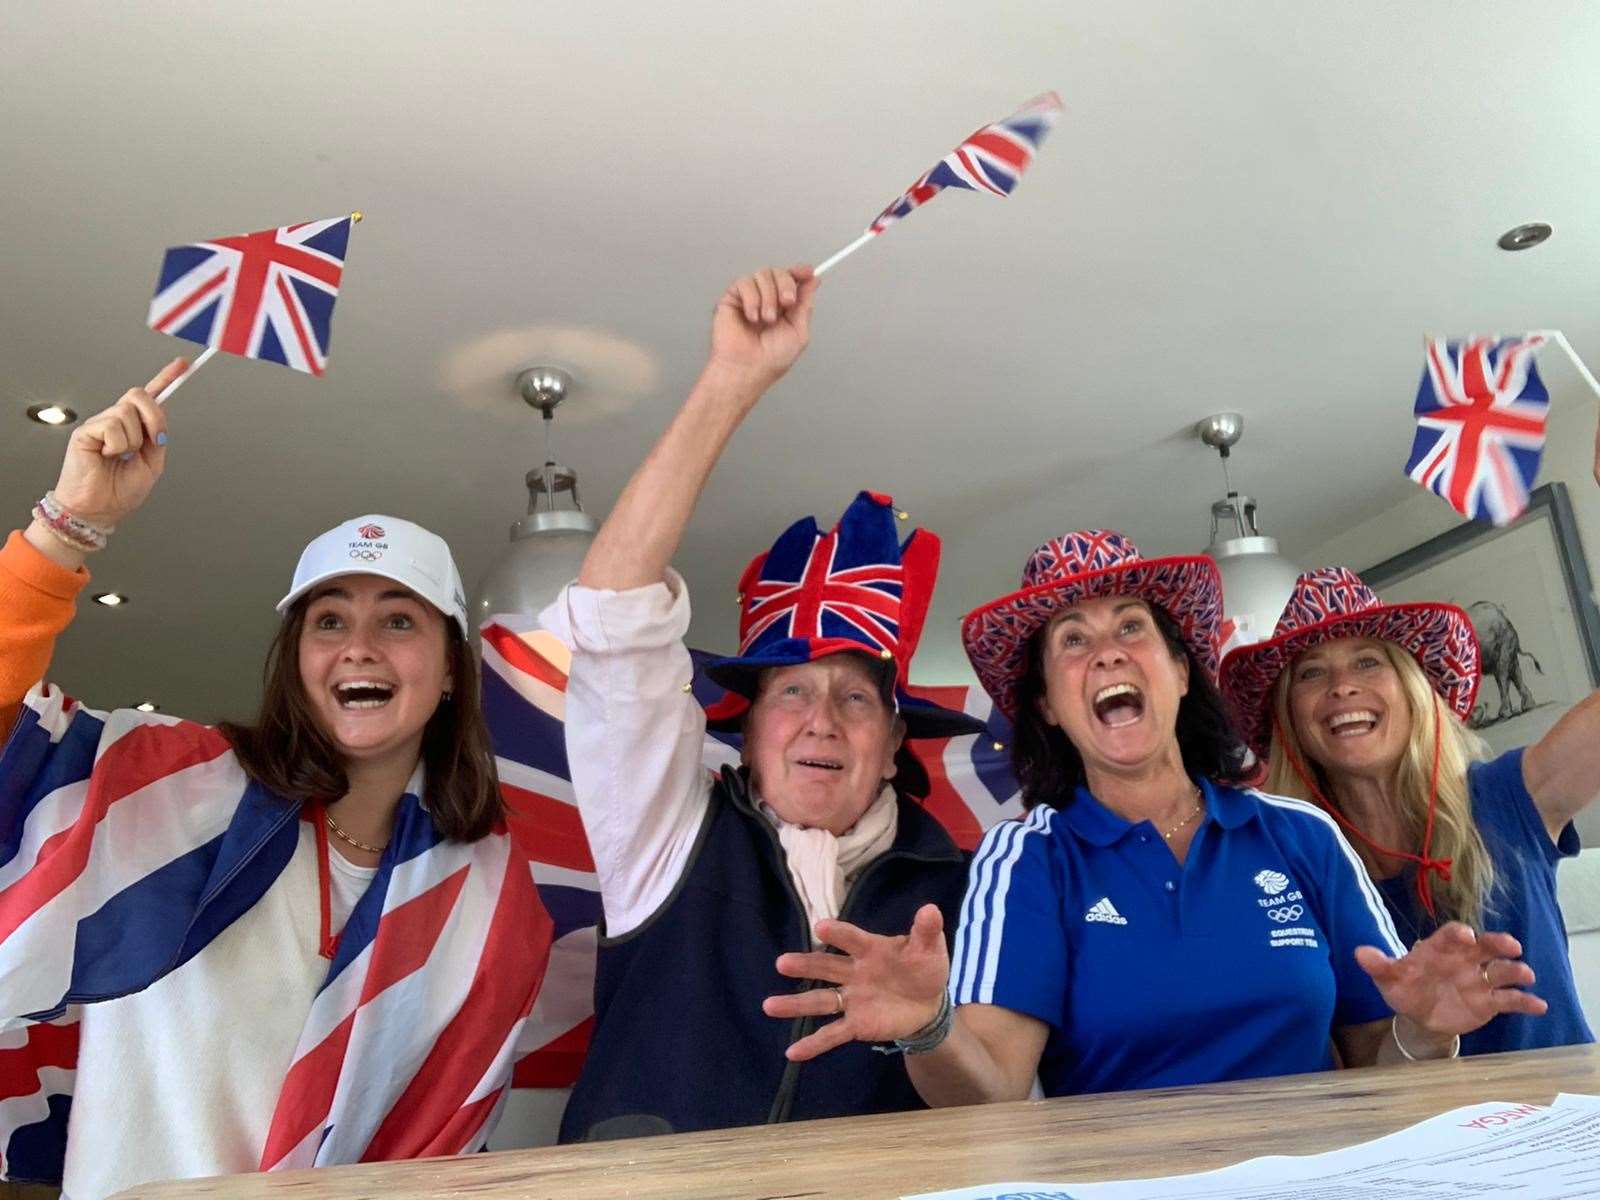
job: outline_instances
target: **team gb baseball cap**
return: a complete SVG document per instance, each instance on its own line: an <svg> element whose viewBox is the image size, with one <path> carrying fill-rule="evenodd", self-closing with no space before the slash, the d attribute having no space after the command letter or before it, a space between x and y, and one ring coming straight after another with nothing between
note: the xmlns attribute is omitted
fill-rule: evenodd
<svg viewBox="0 0 1600 1200"><path fill-rule="evenodd" d="M280 614L311 589L329 579L348 574L368 574L388 578L414 591L456 622L464 638L469 636L464 588L450 549L444 539L409 521L375 513L349 520L313 539L302 551L289 592L275 606Z"/></svg>

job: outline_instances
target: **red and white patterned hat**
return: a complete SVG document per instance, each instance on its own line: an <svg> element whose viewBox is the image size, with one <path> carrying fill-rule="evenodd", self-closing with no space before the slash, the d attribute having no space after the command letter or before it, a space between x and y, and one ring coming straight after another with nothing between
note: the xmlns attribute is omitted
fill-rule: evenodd
<svg viewBox="0 0 1600 1200"><path fill-rule="evenodd" d="M1232 650L1221 664L1220 686L1255 754L1265 758L1272 738L1272 691L1281 673L1302 653L1325 642L1347 638L1368 638L1395 643L1413 655L1444 702L1463 720L1470 714L1481 676L1479 644L1467 614L1458 606L1441 603L1384 604L1354 572L1344 567L1322 567L1300 575L1271 638Z"/></svg>
<svg viewBox="0 0 1600 1200"><path fill-rule="evenodd" d="M1166 612L1178 626L1184 643L1204 669L1214 676L1218 665L1218 637L1222 613L1221 581L1214 562L1206 556L1184 556L1145 560L1131 541L1115 531L1085 530L1057 536L1034 551L1023 568L1020 589L975 609L963 619L963 645L985 691L1008 717L1015 719L1015 691L1023 676L1027 641L1057 613L1087 599L1119 595L1137 597Z"/></svg>

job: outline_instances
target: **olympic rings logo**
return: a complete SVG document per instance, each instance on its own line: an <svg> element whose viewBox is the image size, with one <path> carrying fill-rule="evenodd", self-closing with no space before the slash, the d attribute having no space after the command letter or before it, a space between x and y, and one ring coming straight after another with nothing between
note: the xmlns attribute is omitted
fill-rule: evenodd
<svg viewBox="0 0 1600 1200"><path fill-rule="evenodd" d="M364 560L370 562L375 562L381 555L381 551L376 551L364 549L351 549L348 556L353 559Z"/></svg>
<svg viewBox="0 0 1600 1200"><path fill-rule="evenodd" d="M1273 921L1281 924L1290 921L1297 920L1303 915L1304 909L1299 903L1290 906L1269 910L1268 915Z"/></svg>

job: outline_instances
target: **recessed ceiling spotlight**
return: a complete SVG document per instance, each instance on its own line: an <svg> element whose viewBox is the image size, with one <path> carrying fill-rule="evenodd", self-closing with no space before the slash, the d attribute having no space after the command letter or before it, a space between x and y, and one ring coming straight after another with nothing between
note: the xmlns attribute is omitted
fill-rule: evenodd
<svg viewBox="0 0 1600 1200"><path fill-rule="evenodd" d="M123 605L129 602L129 597L124 594L116 592L107 592L93 595L92 599L97 603L109 607L115 607Z"/></svg>
<svg viewBox="0 0 1600 1200"><path fill-rule="evenodd" d="M1514 227L1500 236L1497 241L1499 248L1508 251L1518 251L1533 247L1547 240L1552 235L1552 226L1543 222L1533 222Z"/></svg>
<svg viewBox="0 0 1600 1200"><path fill-rule="evenodd" d="M42 424L53 426L61 426L73 423L78 419L74 410L60 405L46 404L27 407L26 414L29 419Z"/></svg>
<svg viewBox="0 0 1600 1200"><path fill-rule="evenodd" d="M160 706L153 701L145 700L138 703L133 706L136 711L150 713L159 711Z"/></svg>

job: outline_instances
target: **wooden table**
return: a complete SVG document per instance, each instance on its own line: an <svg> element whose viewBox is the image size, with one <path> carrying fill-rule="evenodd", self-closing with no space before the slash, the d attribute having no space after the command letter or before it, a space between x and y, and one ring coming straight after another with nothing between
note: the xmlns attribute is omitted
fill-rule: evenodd
<svg viewBox="0 0 1600 1200"><path fill-rule="evenodd" d="M793 1200L818 1197L888 1200L912 1193L1008 1180L1093 1181L1181 1173L1219 1167L1264 1154L1318 1152L1374 1138L1454 1107L1491 1100L1547 1104L1560 1091L1600 1094L1600 1047L1587 1046L1178 1089L1122 1093L753 1128L442 1159L153 1184L121 1195L163 1200L303 1197L392 1200L463 1195L541 1200L693 1198L697 1200Z"/></svg>

